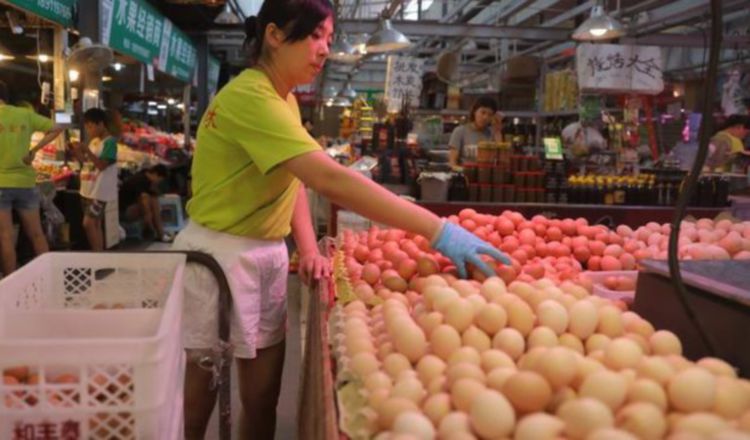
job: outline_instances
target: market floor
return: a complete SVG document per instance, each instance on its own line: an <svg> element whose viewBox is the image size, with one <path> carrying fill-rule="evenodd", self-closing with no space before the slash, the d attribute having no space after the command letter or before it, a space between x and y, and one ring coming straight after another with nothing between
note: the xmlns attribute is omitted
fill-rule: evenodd
<svg viewBox="0 0 750 440"><path fill-rule="evenodd" d="M288 322L285 363L282 380L282 388L277 413L277 421L276 440L297 440L297 402L299 391L300 372L302 360L302 335L301 330L305 327L300 322L304 322L301 299L306 292L296 276L290 276L288 286ZM236 433L239 411L241 407L237 387L232 387L232 394L233 432L235 432L233 438L237 438ZM218 440L218 422L217 411L215 410L209 425L205 440ZM145 247L145 250L168 250L170 245L161 243L152 243ZM236 370L232 369L232 383L237 384Z"/></svg>

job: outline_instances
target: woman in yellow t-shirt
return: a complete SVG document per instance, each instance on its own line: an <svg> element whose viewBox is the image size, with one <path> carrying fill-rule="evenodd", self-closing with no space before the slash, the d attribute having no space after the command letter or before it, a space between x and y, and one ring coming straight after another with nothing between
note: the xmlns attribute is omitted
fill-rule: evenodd
<svg viewBox="0 0 750 440"><path fill-rule="evenodd" d="M47 252L49 248L42 227L39 207L40 203L39 193L36 187L36 173L31 164L36 153L62 133L63 128L54 125L53 121L25 108L9 105L8 89L5 83L0 80L0 259L2 276L7 276L17 268L17 258L13 241L13 229L12 212L16 211L26 234L37 255ZM42 140L33 148L29 149L32 134L37 131L46 132Z"/></svg>
<svg viewBox="0 0 750 440"><path fill-rule="evenodd" d="M224 87L209 106L200 123L192 169L192 197L187 207L191 221L175 240L175 248L204 251L213 255L221 264L229 280L233 301L230 337L237 363L242 406L241 438L272 439L284 358L288 257L283 238L291 232L300 251L300 272L304 282L330 276L329 262L319 254L304 189L306 185L337 204L376 221L432 238L433 247L454 261L460 274L466 276L466 263L473 263L488 274L493 272L478 258L481 253L510 264L507 257L466 230L398 197L359 174L334 162L303 127L292 88L312 82L324 66L333 34L333 8L328 0L265 0L257 17L246 20L247 43L252 55L251 66ZM185 346L188 351L185 396L186 439L202 438L214 405L215 393L210 387L212 374L195 363L204 351L217 345L217 295L215 281L200 268L188 268L185 281Z"/></svg>
<svg viewBox="0 0 750 440"><path fill-rule="evenodd" d="M744 149L744 140L750 132L750 116L742 115L731 115L724 124L724 128L715 134L711 139L709 148L711 153L706 163L707 170L721 172L731 172L735 171L744 173L750 153Z"/></svg>

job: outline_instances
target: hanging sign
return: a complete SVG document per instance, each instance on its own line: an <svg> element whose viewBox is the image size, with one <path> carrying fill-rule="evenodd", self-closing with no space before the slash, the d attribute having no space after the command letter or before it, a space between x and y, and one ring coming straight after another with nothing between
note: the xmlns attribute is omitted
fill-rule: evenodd
<svg viewBox="0 0 750 440"><path fill-rule="evenodd" d="M422 86L422 79L424 71L424 60L418 58L399 56L388 56L385 92L388 112L397 112L401 109L404 99L408 97L410 106L415 107L419 106L420 97Z"/></svg>
<svg viewBox="0 0 750 440"><path fill-rule="evenodd" d="M159 61L159 68L166 73L189 83L193 77L194 69L196 65L197 52L190 39L186 34L170 23L170 26L165 26L165 30L163 35Z"/></svg>
<svg viewBox="0 0 750 440"><path fill-rule="evenodd" d="M77 1L75 0L6 0L11 4L41 17L62 25L65 27L73 27L73 22L74 11Z"/></svg>
<svg viewBox="0 0 750 440"><path fill-rule="evenodd" d="M131 56L148 65L155 64L158 59L162 41L162 32L165 20L163 16L144 0L101 0L101 41L118 51Z"/></svg>
<svg viewBox="0 0 750 440"><path fill-rule="evenodd" d="M578 83L581 91L614 92L630 92L646 94L657 94L662 92L664 88L663 75L663 61L660 46L643 46L600 44L580 44L577 48L576 54Z"/></svg>
<svg viewBox="0 0 750 440"><path fill-rule="evenodd" d="M101 41L115 50L133 57L147 65L153 65L163 72L187 82L192 81L197 52L189 37L177 28L145 0L100 0L100 17Z"/></svg>

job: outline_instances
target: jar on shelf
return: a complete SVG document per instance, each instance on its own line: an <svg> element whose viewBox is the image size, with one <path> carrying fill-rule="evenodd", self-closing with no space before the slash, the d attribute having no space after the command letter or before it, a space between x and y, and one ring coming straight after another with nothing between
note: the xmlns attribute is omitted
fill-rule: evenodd
<svg viewBox="0 0 750 440"><path fill-rule="evenodd" d="M478 183L483 184L492 184L492 178L493 164L479 163L477 166L477 174L478 180L477 178Z"/></svg>

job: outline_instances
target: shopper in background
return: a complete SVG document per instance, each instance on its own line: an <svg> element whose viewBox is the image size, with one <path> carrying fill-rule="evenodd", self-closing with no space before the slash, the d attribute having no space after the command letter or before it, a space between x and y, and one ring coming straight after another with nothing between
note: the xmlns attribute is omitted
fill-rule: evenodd
<svg viewBox="0 0 750 440"><path fill-rule="evenodd" d="M104 237L102 225L106 204L117 199L117 140L110 133L108 126L109 120L105 111L97 107L86 111L83 116L84 126L89 141L87 146L71 145L73 153L82 164L80 175L80 193L83 211L83 227L92 251L104 251Z"/></svg>
<svg viewBox="0 0 750 440"><path fill-rule="evenodd" d="M722 130L716 133L711 139L709 149L710 155L705 166L711 171L726 172L736 171L744 173L750 153L745 150L744 145L744 140L750 132L750 116L742 115L731 115L727 119Z"/></svg>
<svg viewBox="0 0 750 440"><path fill-rule="evenodd" d="M320 255L312 227L305 185L337 204L379 222L429 237L434 247L453 260L464 277L468 261L489 274L493 272L480 258L480 253L510 263L503 254L457 225L443 221L434 214L402 199L354 171L340 165L327 155L304 128L292 88L312 82L323 68L333 36L333 8L328 0L265 0L258 15L246 20L247 43L252 55L251 66L220 90L200 122L192 170L194 194L187 207L191 222L175 238L175 249L206 251L220 262L229 280L232 295L231 342L237 362L242 409L241 439L274 439L277 405L284 361L288 254L283 238L292 232L300 254L300 275L305 282L330 276L329 260ZM217 293L215 281L205 269L188 267L185 280L185 345L188 350L185 397L186 439L202 439L215 402L215 393L211 387L213 373L200 367L197 361L217 347Z"/></svg>
<svg viewBox="0 0 750 440"><path fill-rule="evenodd" d="M159 202L159 185L168 175L168 170L166 166L159 164L145 170L140 171L124 181L119 190L119 212L120 220L129 222L142 221L146 230L153 234L154 239L166 242L170 241L170 237L164 233L161 216L161 210Z"/></svg>
<svg viewBox="0 0 750 440"><path fill-rule="evenodd" d="M40 196L36 186L36 172L30 165L36 153L42 148L54 140L65 129L55 125L53 121L37 114L32 110L10 105L8 88L4 82L0 81L0 259L2 259L2 273L7 276L17 268L17 260L14 243L12 215L13 209L17 212L24 231L32 245L34 252L38 255L50 250L42 229L39 207L40 203ZM32 134L37 131L44 132L44 136L34 148L29 149Z"/></svg>
<svg viewBox="0 0 750 440"><path fill-rule="evenodd" d="M477 99L471 108L468 122L455 128L451 135L449 143L450 151L450 162L451 166L457 166L465 162L475 162L477 157L477 149L480 141L502 141L502 115L498 112L497 103L493 98L484 96Z"/></svg>

